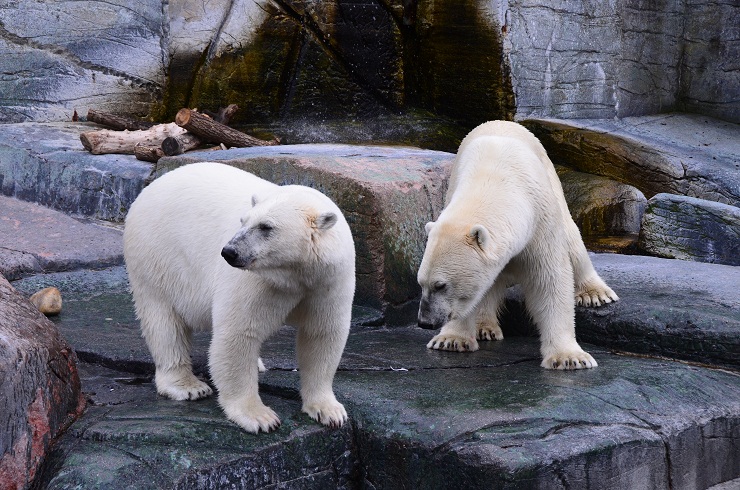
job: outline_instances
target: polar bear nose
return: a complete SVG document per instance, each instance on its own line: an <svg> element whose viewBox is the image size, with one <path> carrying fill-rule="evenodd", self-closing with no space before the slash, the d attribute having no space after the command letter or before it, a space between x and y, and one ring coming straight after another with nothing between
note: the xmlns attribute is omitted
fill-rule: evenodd
<svg viewBox="0 0 740 490"><path fill-rule="evenodd" d="M237 250L233 247L227 245L221 250L221 255L230 265L235 266L238 258L238 254Z"/></svg>

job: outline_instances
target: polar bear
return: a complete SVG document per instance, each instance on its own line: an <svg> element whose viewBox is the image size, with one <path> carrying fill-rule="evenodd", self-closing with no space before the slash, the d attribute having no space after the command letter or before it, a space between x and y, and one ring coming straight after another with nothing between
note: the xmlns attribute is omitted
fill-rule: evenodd
<svg viewBox="0 0 740 490"><path fill-rule="evenodd" d="M418 281L423 290L417 319L421 327L442 330L428 343L427 348L465 352L479 349L478 340L503 339L497 316L507 286L518 283L523 287L526 306L540 334L542 366L549 369L576 369L596 367L598 363L578 345L575 335L575 305L599 306L619 299L594 270L578 229L570 216L559 179L552 164L539 140L523 126L513 122L490 121L472 130L462 142L452 169L444 207L437 221L426 224L428 240L418 274Z"/></svg>
<svg viewBox="0 0 740 490"><path fill-rule="evenodd" d="M211 376L218 393L218 401L228 418L250 432L267 432L280 426L279 416L262 402L258 392L258 360L261 344L285 323L297 327L297 355L301 381L302 410L324 425L341 426L348 418L344 407L336 399L332 389L333 379L348 336L355 285L355 251L351 232L339 208L328 197L313 189L296 185L278 186L241 170L222 164L207 162L187 165L162 176L144 189L132 205L125 222L124 254L137 316L155 364L155 382L158 393L176 400L197 399L211 395L211 388L193 375L190 356L192 330L212 327L209 363Z"/></svg>

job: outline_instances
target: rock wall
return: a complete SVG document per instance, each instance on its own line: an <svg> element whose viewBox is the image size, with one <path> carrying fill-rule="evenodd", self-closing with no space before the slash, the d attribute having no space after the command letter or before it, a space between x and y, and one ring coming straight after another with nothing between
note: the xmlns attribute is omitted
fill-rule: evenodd
<svg viewBox="0 0 740 490"><path fill-rule="evenodd" d="M685 109L740 121L740 36L736 23L740 7L732 3L706 3L693 0L642 2L635 0L605 2L562 0L544 3L530 0L478 0L422 2L415 0L259 0L85 1L11 0L0 5L0 122L70 120L75 110L83 117L89 108L169 120L181 106L215 109L232 102L243 106L234 124L291 119L382 118L411 110L450 118L469 128L489 119L516 117L609 118Z"/></svg>
<svg viewBox="0 0 740 490"><path fill-rule="evenodd" d="M637 0L617 0L612 2L560 0L545 2L534 0L489 0L489 13L505 30L504 45L511 69L513 87L517 102L517 117L598 118L622 117L678 110L694 111L736 122L740 120L740 33L736 19L740 18L740 5L736 3L660 0L645 2Z"/></svg>

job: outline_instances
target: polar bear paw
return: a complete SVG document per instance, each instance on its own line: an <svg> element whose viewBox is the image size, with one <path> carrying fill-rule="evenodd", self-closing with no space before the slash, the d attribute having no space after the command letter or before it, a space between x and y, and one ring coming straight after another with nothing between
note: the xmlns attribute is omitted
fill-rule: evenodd
<svg viewBox="0 0 740 490"><path fill-rule="evenodd" d="M221 403L228 418L248 432L256 434L261 431L266 433L276 429L282 424L275 411L260 402L245 405L238 403Z"/></svg>
<svg viewBox="0 0 740 490"><path fill-rule="evenodd" d="M189 368L178 368L169 370L157 370L155 376L155 384L159 394L175 400L196 400L210 396L213 392L209 385L195 377Z"/></svg>
<svg viewBox="0 0 740 490"><path fill-rule="evenodd" d="M303 403L302 411L309 415L313 419L324 425L334 428L340 428L348 419L348 415L343 405L334 399L317 402Z"/></svg>
<svg viewBox="0 0 740 490"><path fill-rule="evenodd" d="M440 333L431 339L427 345L427 348L437 350L453 351L460 352L473 352L478 350L479 346L477 341L475 338L452 334L444 334Z"/></svg>
<svg viewBox="0 0 740 490"><path fill-rule="evenodd" d="M545 357L541 364L542 367L547 369L568 370L592 368L599 366L595 360L591 355L584 351L580 350L581 351L559 352L546 356Z"/></svg>
<svg viewBox="0 0 740 490"><path fill-rule="evenodd" d="M619 299L616 293L599 278L580 285L576 292L575 301L577 306L596 307L618 301Z"/></svg>
<svg viewBox="0 0 740 490"><path fill-rule="evenodd" d="M503 340L503 334L501 329L498 325L492 324L488 322L481 322L477 324L477 340L484 340L488 341L493 340Z"/></svg>

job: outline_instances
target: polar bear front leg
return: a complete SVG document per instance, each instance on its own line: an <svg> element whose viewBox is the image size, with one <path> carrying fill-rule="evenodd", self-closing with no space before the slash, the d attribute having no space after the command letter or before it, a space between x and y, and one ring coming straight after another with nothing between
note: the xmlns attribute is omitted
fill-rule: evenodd
<svg viewBox="0 0 740 490"><path fill-rule="evenodd" d="M259 351L265 335L255 335L253 329L240 325L235 328L214 323L213 337L209 353L209 363L211 375L218 392L218 401L228 419L236 423L248 432L254 433L271 431L279 427L281 422L277 414L263 403L258 393L258 367Z"/></svg>
<svg viewBox="0 0 740 490"><path fill-rule="evenodd" d="M541 345L540 349L543 359L541 366L548 369L570 370L596 367L597 363L591 355L584 351L576 341L575 332L575 306L572 299L573 290L572 285L572 271L568 268L551 268L548 274L537 277L533 275L527 277L522 281L525 297L525 304L539 331Z"/></svg>
<svg viewBox="0 0 740 490"><path fill-rule="evenodd" d="M506 288L503 281L497 280L481 302L477 310L476 329L476 340L503 340L503 333L500 327L498 319L498 315L501 303L503 299Z"/></svg>
<svg viewBox="0 0 740 490"><path fill-rule="evenodd" d="M140 319L142 334L150 351L155 364L155 385L159 394L175 400L195 400L212 395L212 388L193 374L190 355L192 331L179 316L173 311L173 307L167 302L157 300L155 296L150 294L142 294L135 288L134 293L137 315Z"/></svg>
<svg viewBox="0 0 740 490"><path fill-rule="evenodd" d="M475 312L465 318L452 320L444 325L441 329L439 334L433 337L426 346L430 349L463 352L473 352L479 350L479 345L476 338L476 314Z"/></svg>
<svg viewBox="0 0 740 490"><path fill-rule="evenodd" d="M332 388L333 380L343 352L349 332L352 305L339 313L336 308L327 307L318 311L314 308L306 315L318 317L304 319L298 326L296 347L301 383L302 411L318 422L334 428L340 427L349 419L345 407L337 401Z"/></svg>

